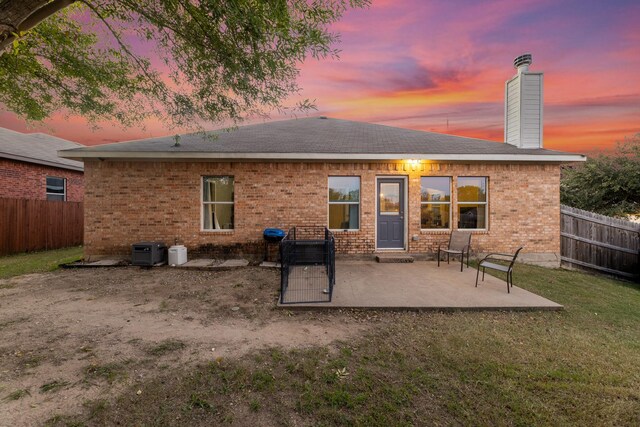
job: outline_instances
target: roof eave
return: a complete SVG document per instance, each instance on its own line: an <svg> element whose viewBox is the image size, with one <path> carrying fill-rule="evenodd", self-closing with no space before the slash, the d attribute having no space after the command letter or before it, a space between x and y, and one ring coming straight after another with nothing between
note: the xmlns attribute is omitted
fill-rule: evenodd
<svg viewBox="0 0 640 427"><path fill-rule="evenodd" d="M387 154L321 153L241 153L235 152L231 153L211 152L131 152L121 151L73 150L62 150L58 152L60 157L74 160L81 159L162 160L214 160L227 161L237 160L306 161L350 160L357 161L421 160L428 161L494 161L517 162L581 162L586 160L586 156L579 154L446 154L399 154L395 153Z"/></svg>
<svg viewBox="0 0 640 427"><path fill-rule="evenodd" d="M45 160L27 157L13 154L2 152L0 152L0 158L4 158L18 161L46 166L62 169L72 170L76 171L83 172L84 170L83 166L76 166ZM81 161L83 160L69 159L72 160Z"/></svg>

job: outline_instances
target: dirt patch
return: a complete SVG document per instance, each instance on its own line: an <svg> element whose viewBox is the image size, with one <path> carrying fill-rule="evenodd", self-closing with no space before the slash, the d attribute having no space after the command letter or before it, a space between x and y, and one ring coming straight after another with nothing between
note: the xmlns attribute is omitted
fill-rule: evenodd
<svg viewBox="0 0 640 427"><path fill-rule="evenodd" d="M131 267L110 269L64 270L52 273L28 275L0 281L0 405L5 425L38 425L55 414L75 412L87 402L111 399L126 386L170 369L200 362L237 358L251 351L268 347L297 348L329 344L357 336L370 325L369 314L358 315L347 312L292 312L276 308L279 280L278 271L253 267L226 271L192 271L161 268L149 270Z"/></svg>

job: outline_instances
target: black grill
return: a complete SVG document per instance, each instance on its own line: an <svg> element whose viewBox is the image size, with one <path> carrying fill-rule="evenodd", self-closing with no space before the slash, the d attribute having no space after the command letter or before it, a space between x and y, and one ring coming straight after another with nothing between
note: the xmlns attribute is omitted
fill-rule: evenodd
<svg viewBox="0 0 640 427"><path fill-rule="evenodd" d="M283 230L276 228L266 228L263 233L264 243L264 261L269 261L270 247L276 246L277 250L277 244L284 238L286 234Z"/></svg>

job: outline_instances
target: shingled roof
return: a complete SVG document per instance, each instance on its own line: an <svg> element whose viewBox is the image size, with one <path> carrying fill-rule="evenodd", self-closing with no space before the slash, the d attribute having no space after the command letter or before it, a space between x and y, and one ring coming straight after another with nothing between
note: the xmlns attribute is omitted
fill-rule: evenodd
<svg viewBox="0 0 640 427"><path fill-rule="evenodd" d="M58 150L71 149L76 149L84 146L74 142L51 136L46 134L36 133L27 134L18 132L3 128L0 128L0 158L4 158L72 170L83 171L83 163L81 162L58 157Z"/></svg>
<svg viewBox="0 0 640 427"><path fill-rule="evenodd" d="M214 137L197 134L182 135L177 146L175 137L161 137L61 151L60 156L71 159L96 158L119 158L194 159L229 160L236 159L289 160L393 160L412 159L482 161L547 161L556 162L585 160L583 155L543 149L520 149L514 146L492 141L405 129L374 124L320 117L269 122L244 126L228 132L224 131L213 132Z"/></svg>

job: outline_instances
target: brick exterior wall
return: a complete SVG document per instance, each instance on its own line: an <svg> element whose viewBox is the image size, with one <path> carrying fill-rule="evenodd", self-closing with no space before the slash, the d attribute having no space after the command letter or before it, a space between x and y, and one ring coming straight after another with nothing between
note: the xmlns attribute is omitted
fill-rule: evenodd
<svg viewBox="0 0 640 427"><path fill-rule="evenodd" d="M452 206L453 224L457 224L456 193L456 177L461 176L488 176L489 230L473 232L472 243L474 252L511 251L523 245L526 253L557 257L560 251L560 210L559 191L560 169L559 164L516 164L494 163L454 164L425 163L415 166L402 163L245 163L85 161L85 257L94 259L106 256L128 256L131 244L137 241L160 240L170 245L176 241L187 246L190 252L214 254L226 253L261 254L263 249L262 230L267 227L289 228L298 225L326 225L328 221L328 176L359 176L361 180L360 231L335 232L338 253L375 253L376 176L405 176L408 183L408 252L413 253L432 253L439 243L448 241L449 231L426 231L420 229L420 176L453 176ZM231 231L201 231L201 176L231 175L235 181L235 229Z"/></svg>
<svg viewBox="0 0 640 427"><path fill-rule="evenodd" d="M51 176L55 177L66 178L67 182L67 201L82 202L84 195L84 176L83 172L12 160L10 159L0 159L0 198L12 198L46 200L46 177Z"/></svg>

